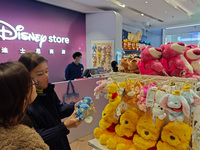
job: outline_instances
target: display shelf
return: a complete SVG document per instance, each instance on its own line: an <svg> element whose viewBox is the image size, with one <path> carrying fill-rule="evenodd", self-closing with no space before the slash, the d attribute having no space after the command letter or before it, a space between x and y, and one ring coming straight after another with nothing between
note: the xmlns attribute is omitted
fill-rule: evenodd
<svg viewBox="0 0 200 150"><path fill-rule="evenodd" d="M88 145L92 147L93 149L94 150L111 150L109 149L105 146L101 145L98 139L94 138L96 139L93 139L88 141Z"/></svg>
<svg viewBox="0 0 200 150"><path fill-rule="evenodd" d="M133 50L124 50L126 49L122 50L127 54L141 54L141 51Z"/></svg>

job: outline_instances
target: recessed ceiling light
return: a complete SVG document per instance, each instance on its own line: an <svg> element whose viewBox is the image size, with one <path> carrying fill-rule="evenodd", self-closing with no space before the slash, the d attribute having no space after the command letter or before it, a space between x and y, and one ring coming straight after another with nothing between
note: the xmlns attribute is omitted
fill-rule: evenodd
<svg viewBox="0 0 200 150"><path fill-rule="evenodd" d="M148 2L150 1L145 1L146 4L150 3Z"/></svg>
<svg viewBox="0 0 200 150"><path fill-rule="evenodd" d="M144 16L144 14L141 14L141 16Z"/></svg>
<svg viewBox="0 0 200 150"><path fill-rule="evenodd" d="M163 12L166 13L167 13L167 11Z"/></svg>

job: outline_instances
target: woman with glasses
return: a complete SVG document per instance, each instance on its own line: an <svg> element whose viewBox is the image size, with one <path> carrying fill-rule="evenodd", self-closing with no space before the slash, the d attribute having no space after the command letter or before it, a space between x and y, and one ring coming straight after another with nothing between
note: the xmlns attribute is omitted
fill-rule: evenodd
<svg viewBox="0 0 200 150"><path fill-rule="evenodd" d="M47 61L45 58L38 54L33 52L28 52L19 57L19 62L21 62L25 65L29 72L31 77L37 79L39 83L36 90L38 94L37 98L35 99L33 103L28 106L27 113L33 121L34 127L39 134L41 135L45 142L49 145L51 150L70 150L70 146L67 137L70 128L78 127L78 125L83 121L79 121L78 118L75 118L75 114L74 112L76 105L63 103L58 99L57 95L54 90L54 85L49 83L48 82L49 77ZM64 122L60 120L66 117L70 117Z"/></svg>
<svg viewBox="0 0 200 150"><path fill-rule="evenodd" d="M24 116L27 106L32 102L33 102L37 95L35 86L33 80L31 80L29 73L22 63L16 62L8 62L0 64L0 96L1 94L0 103L0 150L11 150L30 149L34 149L47 150L50 148L44 142L40 136L35 130L21 124L20 123Z"/></svg>

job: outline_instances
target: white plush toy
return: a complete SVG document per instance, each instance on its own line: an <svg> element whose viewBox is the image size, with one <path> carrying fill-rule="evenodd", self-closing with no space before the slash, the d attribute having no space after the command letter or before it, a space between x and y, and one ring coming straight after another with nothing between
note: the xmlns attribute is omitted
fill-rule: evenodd
<svg viewBox="0 0 200 150"><path fill-rule="evenodd" d="M155 124L156 118L157 117L161 120L163 120L166 116L166 114L164 108L163 109L160 105L160 101L163 96L170 93L171 89L170 86L166 85L164 85L159 91L158 89L155 95L155 100L156 100L154 104L153 111L153 120Z"/></svg>
<svg viewBox="0 0 200 150"><path fill-rule="evenodd" d="M192 111L190 113L194 111L196 107L196 105L200 105L200 97L195 93L193 92L195 91L191 90L191 88L187 83L183 88L181 92L181 95L184 96L188 103L190 107L190 111Z"/></svg>

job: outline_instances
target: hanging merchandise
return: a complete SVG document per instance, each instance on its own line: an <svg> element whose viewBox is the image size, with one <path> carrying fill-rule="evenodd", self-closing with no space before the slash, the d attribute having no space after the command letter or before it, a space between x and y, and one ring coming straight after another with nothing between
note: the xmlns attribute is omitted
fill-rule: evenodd
<svg viewBox="0 0 200 150"><path fill-rule="evenodd" d="M101 41L92 41L92 56L93 68L104 67L104 68L106 72L110 72L111 70L111 62L114 51L113 49L114 43L114 41L110 40L103 40Z"/></svg>

